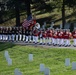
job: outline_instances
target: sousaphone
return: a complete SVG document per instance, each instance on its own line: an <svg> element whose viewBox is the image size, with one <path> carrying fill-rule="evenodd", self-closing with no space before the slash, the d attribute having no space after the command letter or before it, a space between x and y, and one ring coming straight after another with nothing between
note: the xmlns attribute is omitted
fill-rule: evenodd
<svg viewBox="0 0 76 75"><path fill-rule="evenodd" d="M35 26L35 28L39 29L40 28L40 24L38 23L36 23Z"/></svg>

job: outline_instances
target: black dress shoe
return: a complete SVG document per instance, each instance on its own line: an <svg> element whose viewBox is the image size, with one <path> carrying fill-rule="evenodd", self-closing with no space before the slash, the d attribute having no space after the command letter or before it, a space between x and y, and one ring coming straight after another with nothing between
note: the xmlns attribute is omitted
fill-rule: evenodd
<svg viewBox="0 0 76 75"><path fill-rule="evenodd" d="M41 43L38 45L42 45L42 43Z"/></svg>
<svg viewBox="0 0 76 75"><path fill-rule="evenodd" d="M74 45L72 46L76 47L76 45Z"/></svg>
<svg viewBox="0 0 76 75"><path fill-rule="evenodd" d="M55 44L52 46L56 46L56 44Z"/></svg>
<svg viewBox="0 0 76 75"><path fill-rule="evenodd" d="M25 41L25 43L28 43L28 41Z"/></svg>
<svg viewBox="0 0 76 75"><path fill-rule="evenodd" d="M49 44L47 45L51 46L51 44Z"/></svg>
<svg viewBox="0 0 76 75"><path fill-rule="evenodd" d="M46 43L42 44L45 45L45 44Z"/></svg>
<svg viewBox="0 0 76 75"><path fill-rule="evenodd" d="M68 45L69 48L71 45Z"/></svg>
<svg viewBox="0 0 76 75"><path fill-rule="evenodd" d="M68 47L68 45L67 45L64 47Z"/></svg>
<svg viewBox="0 0 76 75"><path fill-rule="evenodd" d="M61 47L61 45L58 46Z"/></svg>

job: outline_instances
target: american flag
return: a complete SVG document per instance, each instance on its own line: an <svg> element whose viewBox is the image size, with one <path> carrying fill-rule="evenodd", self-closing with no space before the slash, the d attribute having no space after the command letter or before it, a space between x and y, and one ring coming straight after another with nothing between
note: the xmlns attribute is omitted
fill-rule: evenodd
<svg viewBox="0 0 76 75"><path fill-rule="evenodd" d="M28 19L25 19L22 25L22 26L26 28L30 26L30 24L32 21L32 15L31 15L26 18Z"/></svg>

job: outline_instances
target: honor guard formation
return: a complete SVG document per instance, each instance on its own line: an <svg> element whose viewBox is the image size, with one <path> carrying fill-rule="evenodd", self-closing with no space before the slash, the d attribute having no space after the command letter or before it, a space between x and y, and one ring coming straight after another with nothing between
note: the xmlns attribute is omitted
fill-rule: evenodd
<svg viewBox="0 0 76 75"><path fill-rule="evenodd" d="M39 26L35 27L34 26L32 30L28 28L20 27L0 27L0 41L5 42L9 42L7 41L12 42L17 42L22 41L26 43L28 43L28 42L42 45L47 45L52 46L50 45L56 46L60 46L58 47L63 46L68 47L72 45L75 47L76 47L76 28L72 31L74 32L70 32L70 30L68 29L57 29L49 28L45 29L39 28L40 29L36 28ZM73 43L71 43L71 38L73 41Z"/></svg>

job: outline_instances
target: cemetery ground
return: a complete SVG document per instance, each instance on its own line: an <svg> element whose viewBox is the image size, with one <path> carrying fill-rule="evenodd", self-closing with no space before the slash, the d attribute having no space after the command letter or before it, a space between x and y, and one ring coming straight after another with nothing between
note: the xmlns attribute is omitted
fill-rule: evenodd
<svg viewBox="0 0 76 75"><path fill-rule="evenodd" d="M17 68L21 71L23 75L44 75L44 73L42 72L40 72L39 68L40 64L44 64L46 68L47 67L50 68L50 75L76 75L76 70L72 70L72 62L75 61L76 61L76 50L71 48L72 49L66 48L47 48L43 47L45 48L41 47L27 46L16 45L11 43L0 43L0 75L14 75L14 71L16 67ZM4 52L7 51L8 51L9 54L11 59L12 59L12 65L10 66L9 67L4 56ZM70 58L70 62L71 62L70 66L65 66L65 60L66 58ZM29 54L33 54L33 61L29 62L28 57Z"/></svg>

